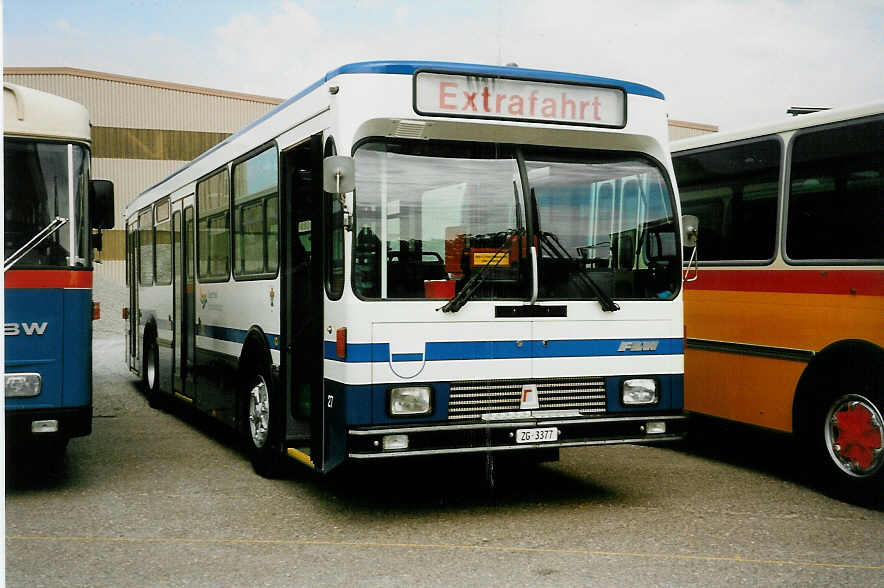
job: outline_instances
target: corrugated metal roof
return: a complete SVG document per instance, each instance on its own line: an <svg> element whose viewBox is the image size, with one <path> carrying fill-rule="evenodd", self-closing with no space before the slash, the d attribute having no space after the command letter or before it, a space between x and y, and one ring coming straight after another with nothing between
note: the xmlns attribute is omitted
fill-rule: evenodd
<svg viewBox="0 0 884 588"><path fill-rule="evenodd" d="M261 102L273 105L281 103L279 98L230 91L164 81L159 81L136 77L68 67L4 67L4 75L61 75L127 83L136 85L201 94L254 102Z"/></svg>

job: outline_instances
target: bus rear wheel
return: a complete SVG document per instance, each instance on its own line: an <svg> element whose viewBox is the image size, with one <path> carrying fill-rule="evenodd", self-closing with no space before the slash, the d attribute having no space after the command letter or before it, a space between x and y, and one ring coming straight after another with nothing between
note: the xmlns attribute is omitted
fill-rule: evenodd
<svg viewBox="0 0 884 588"><path fill-rule="evenodd" d="M142 371L142 383L144 392L149 404L153 408L158 409L162 408L162 404L161 393L159 389L159 357L156 339L153 335L145 338L144 343L144 351Z"/></svg>
<svg viewBox="0 0 884 588"><path fill-rule="evenodd" d="M818 380L816 400L804 430L808 437L812 465L825 489L835 497L859 504L884 503L884 403L880 380L872 375L879 370L863 371L863 375L829 371Z"/></svg>
<svg viewBox="0 0 884 588"><path fill-rule="evenodd" d="M817 454L824 463L823 467L824 481L840 496L863 502L876 499L880 501L884 495L884 411L880 394L874 397L863 389L845 394L833 395L817 412Z"/></svg>

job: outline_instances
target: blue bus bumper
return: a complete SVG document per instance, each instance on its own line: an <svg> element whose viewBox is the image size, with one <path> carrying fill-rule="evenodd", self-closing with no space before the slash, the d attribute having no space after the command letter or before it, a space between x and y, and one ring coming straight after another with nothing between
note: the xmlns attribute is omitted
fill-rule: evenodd
<svg viewBox="0 0 884 588"><path fill-rule="evenodd" d="M18 442L64 439L89 435L92 430L92 407L88 406L78 407L6 411L5 417L6 435L7 446L14 445Z"/></svg>

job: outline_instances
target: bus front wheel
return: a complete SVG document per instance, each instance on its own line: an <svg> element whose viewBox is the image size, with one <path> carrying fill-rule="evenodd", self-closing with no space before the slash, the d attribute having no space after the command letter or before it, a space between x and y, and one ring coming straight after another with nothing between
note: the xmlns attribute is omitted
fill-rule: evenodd
<svg viewBox="0 0 884 588"><path fill-rule="evenodd" d="M256 370L245 379L244 396L245 421L252 467L262 477L273 478L280 476L284 471L285 461L277 446L276 432L278 407L269 375L263 370Z"/></svg>

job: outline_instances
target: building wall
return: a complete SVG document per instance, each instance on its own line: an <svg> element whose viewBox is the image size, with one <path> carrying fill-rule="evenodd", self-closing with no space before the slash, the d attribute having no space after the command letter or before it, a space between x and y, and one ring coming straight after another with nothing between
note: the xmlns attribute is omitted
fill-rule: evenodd
<svg viewBox="0 0 884 588"><path fill-rule="evenodd" d="M142 191L167 177L186 163L281 103L281 99L69 68L12 68L4 68L4 80L58 95L83 104L89 110L92 126L93 177L113 181L115 190L116 228L104 232L101 264L96 266L96 273L120 282L125 280L124 268L125 248L123 210ZM669 120L670 140L717 131L715 126Z"/></svg>
<svg viewBox="0 0 884 588"><path fill-rule="evenodd" d="M669 119L669 137L671 141L692 137L709 133L718 132L718 126Z"/></svg>
<svg viewBox="0 0 884 588"><path fill-rule="evenodd" d="M244 126L280 103L279 99L142 79L69 68L13 68L4 68L5 80L65 97L83 104L89 110L93 126L145 129L179 130L230 133Z"/></svg>

